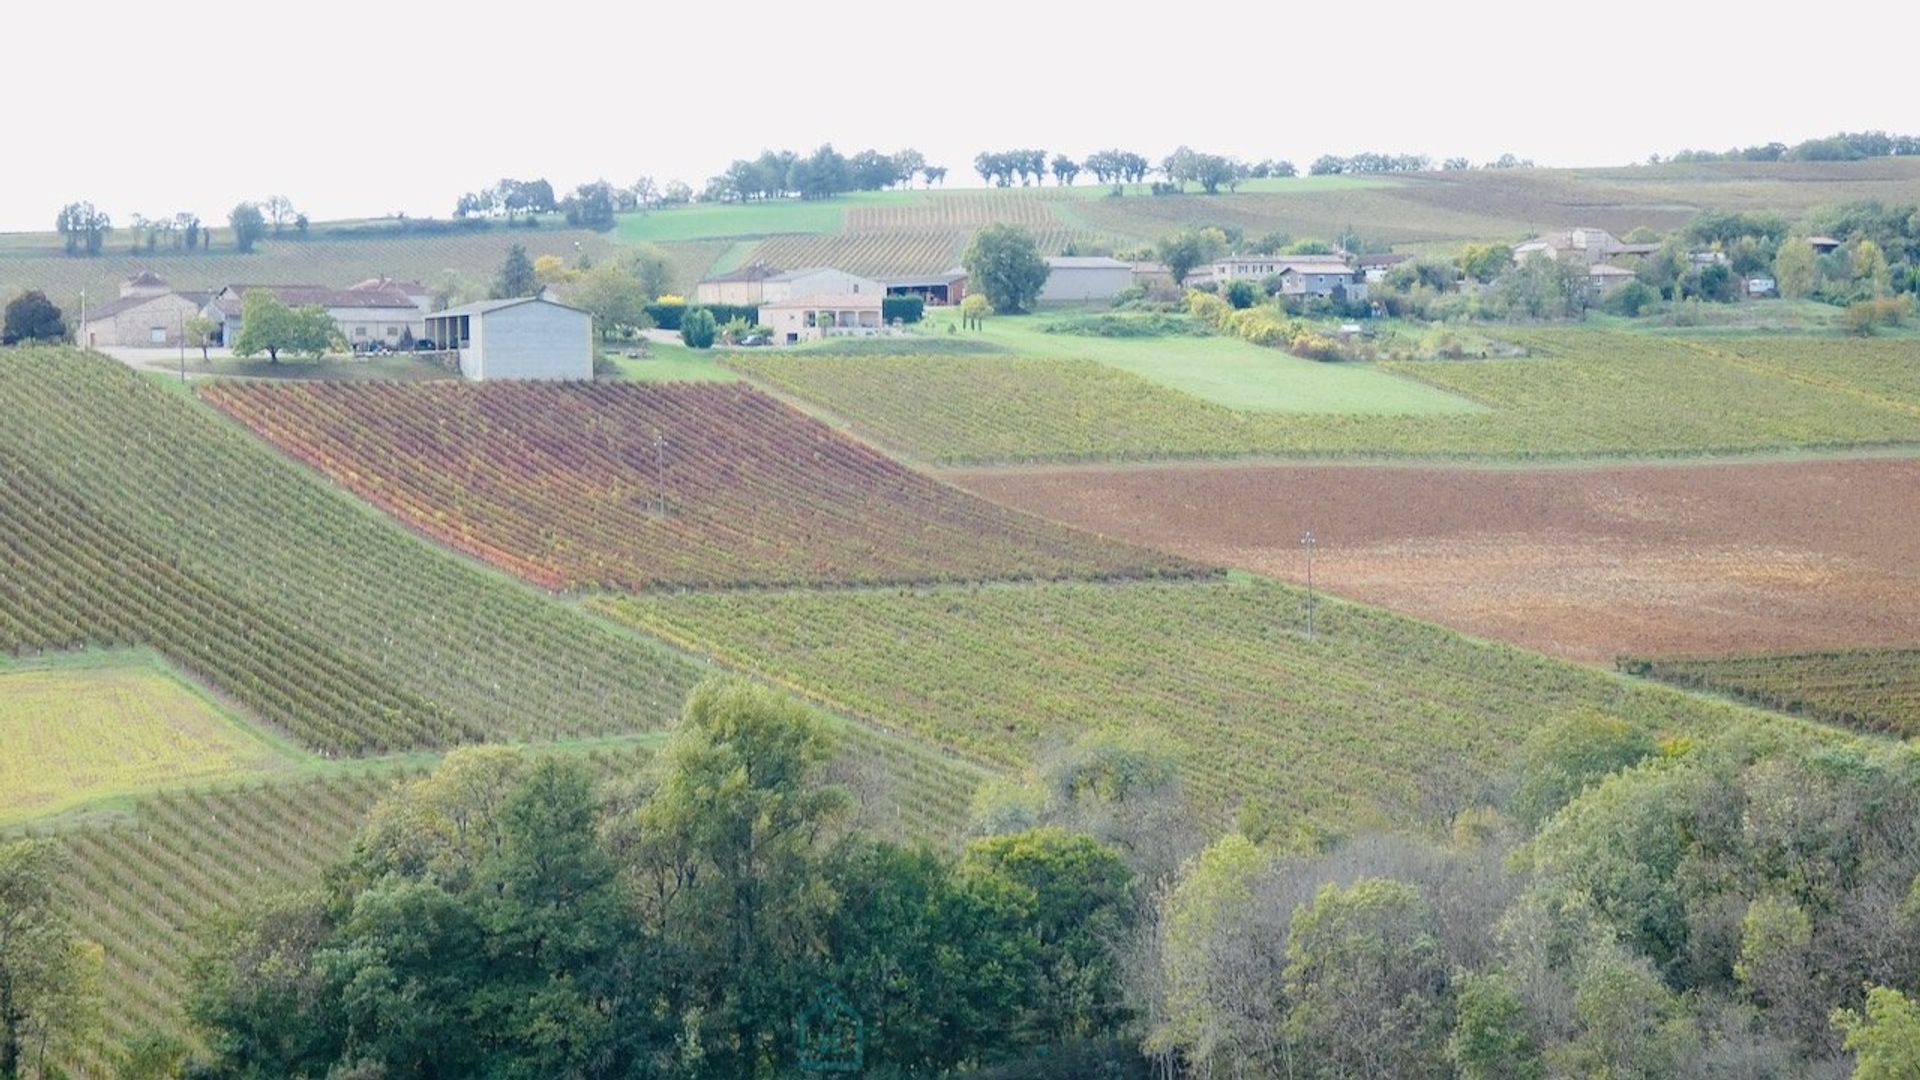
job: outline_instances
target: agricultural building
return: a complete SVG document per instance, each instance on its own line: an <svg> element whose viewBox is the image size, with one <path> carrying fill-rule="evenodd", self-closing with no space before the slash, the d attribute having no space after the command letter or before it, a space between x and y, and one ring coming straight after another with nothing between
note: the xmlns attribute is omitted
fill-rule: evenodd
<svg viewBox="0 0 1920 1080"><path fill-rule="evenodd" d="M875 291L862 294L815 295L785 299L763 304L760 309L760 320L772 329L774 341L790 344L836 336L877 336L887 331L882 314L882 292Z"/></svg>
<svg viewBox="0 0 1920 1080"><path fill-rule="evenodd" d="M1055 256L1047 259L1049 274L1038 295L1039 302L1072 302L1109 301L1133 286L1133 268L1131 263L1107 257L1071 256Z"/></svg>
<svg viewBox="0 0 1920 1080"><path fill-rule="evenodd" d="M1290 264L1280 271L1280 296L1332 296L1339 290L1349 302L1365 301L1367 294L1367 286L1360 272L1341 264L1324 263Z"/></svg>
<svg viewBox="0 0 1920 1080"><path fill-rule="evenodd" d="M589 313L542 297L482 301L433 313L426 319L426 336L446 352L457 353L459 370L468 380L591 380L593 368L592 318Z"/></svg>
<svg viewBox="0 0 1920 1080"><path fill-rule="evenodd" d="M207 293L176 293L166 282L149 271L144 271L121 284L118 298L98 307L85 309L78 340L88 348L126 346L177 346L183 343L185 322L197 316L208 299Z"/></svg>
<svg viewBox="0 0 1920 1080"><path fill-rule="evenodd" d="M264 288L290 307L318 306L326 309L344 339L357 351L378 342L397 349L424 336L426 313L422 303L397 288L369 288L335 289L312 285L266 285L230 284L213 294L203 311L218 324L217 341L231 346L241 334L245 293Z"/></svg>
<svg viewBox="0 0 1920 1080"><path fill-rule="evenodd" d="M811 297L837 297L856 296L872 300L877 309L879 298L886 295L886 287L877 281L832 268L810 267L781 273L765 278L761 284L761 304Z"/></svg>
<svg viewBox="0 0 1920 1080"><path fill-rule="evenodd" d="M694 303L705 305L757 306L764 301L764 282L780 274L779 270L763 262L756 262L730 272L710 277L695 285Z"/></svg>
<svg viewBox="0 0 1920 1080"><path fill-rule="evenodd" d="M957 304L965 297L967 274L963 268L956 267L939 274L910 277L892 278L885 282L886 296L917 296L922 298L928 306L936 306Z"/></svg>

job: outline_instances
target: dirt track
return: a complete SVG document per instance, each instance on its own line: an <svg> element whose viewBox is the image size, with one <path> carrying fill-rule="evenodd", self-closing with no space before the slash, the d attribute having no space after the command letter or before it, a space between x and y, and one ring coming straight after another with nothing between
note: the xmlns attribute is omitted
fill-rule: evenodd
<svg viewBox="0 0 1920 1080"><path fill-rule="evenodd" d="M1668 654L1920 642L1920 459L1877 459L1509 470L1384 466L1264 466L1073 469L949 474L950 480L995 500L1077 525L1198 558L1302 581L1306 571L1298 537L1310 528L1319 540L1314 577L1329 590L1495 638L1586 661L1605 662L1622 653Z"/></svg>

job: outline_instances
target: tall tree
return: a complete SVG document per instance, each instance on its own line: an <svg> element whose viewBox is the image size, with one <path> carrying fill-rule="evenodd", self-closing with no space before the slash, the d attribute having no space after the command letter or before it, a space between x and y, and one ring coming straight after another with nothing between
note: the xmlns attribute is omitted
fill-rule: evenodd
<svg viewBox="0 0 1920 1080"><path fill-rule="evenodd" d="M48 1045L56 1032L69 1038L86 1039L96 1018L102 957L99 947L72 934L63 915L57 886L63 850L51 840L0 841L0 1080L14 1080L27 1075L44 1075Z"/></svg>
<svg viewBox="0 0 1920 1080"><path fill-rule="evenodd" d="M83 248L89 256L99 255L104 243L105 236L112 228L111 218L88 201L70 203L62 209L56 219L56 228L63 237L66 253L70 255Z"/></svg>
<svg viewBox="0 0 1920 1080"><path fill-rule="evenodd" d="M534 296L539 292L539 284L535 268L523 245L515 244L510 247L492 287L492 297L496 299L507 299Z"/></svg>
<svg viewBox="0 0 1920 1080"><path fill-rule="evenodd" d="M61 311L40 290L28 290L13 298L6 306L3 326L0 326L0 344L10 345L22 342L64 340L67 330Z"/></svg>
<svg viewBox="0 0 1920 1080"><path fill-rule="evenodd" d="M1804 237L1790 236L1781 245L1775 257L1773 268L1777 289L1782 297L1798 299L1811 293L1817 281L1817 260L1814 250Z"/></svg>
<svg viewBox="0 0 1920 1080"><path fill-rule="evenodd" d="M236 249L243 253L250 253L265 230L266 220L259 206L249 202L242 202L234 207L229 216L229 226L233 234Z"/></svg>
<svg viewBox="0 0 1920 1080"><path fill-rule="evenodd" d="M976 233L966 248L963 261L969 276L969 290L984 294L997 313L1008 314L1024 311L1034 303L1049 274L1048 264L1039 254L1032 233L1019 226L1001 223L985 227Z"/></svg>
<svg viewBox="0 0 1920 1080"><path fill-rule="evenodd" d="M286 226L295 220L297 212L290 199L283 195L275 195L269 197L260 205L272 229L273 234L277 236L281 234Z"/></svg>
<svg viewBox="0 0 1920 1080"><path fill-rule="evenodd" d="M1081 170L1081 166L1076 162L1063 153L1058 153L1053 158L1050 164L1050 170L1060 186L1071 186Z"/></svg>

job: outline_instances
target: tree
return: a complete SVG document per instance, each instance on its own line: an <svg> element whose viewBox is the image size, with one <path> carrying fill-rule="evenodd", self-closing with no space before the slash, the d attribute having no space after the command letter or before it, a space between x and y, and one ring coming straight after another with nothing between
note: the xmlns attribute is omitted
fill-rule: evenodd
<svg viewBox="0 0 1920 1080"><path fill-rule="evenodd" d="M1263 298L1263 291L1258 283L1246 278L1238 278L1229 282L1224 294L1230 306L1237 310L1249 308Z"/></svg>
<svg viewBox="0 0 1920 1080"><path fill-rule="evenodd" d="M195 315L184 322L183 331L187 344L200 349L202 353L203 364L208 362L211 343L219 325L212 319L204 315Z"/></svg>
<svg viewBox="0 0 1920 1080"><path fill-rule="evenodd" d="M540 288L535 268L524 247L517 243L511 246L493 283L491 295L496 299L507 299L534 296L538 294Z"/></svg>
<svg viewBox="0 0 1920 1080"><path fill-rule="evenodd" d="M1182 284L1193 268L1219 258L1226 248L1226 236L1217 229L1204 228L1186 230L1160 239L1156 244L1156 251L1160 259L1167 267L1176 284Z"/></svg>
<svg viewBox="0 0 1920 1080"><path fill-rule="evenodd" d="M927 187L937 184L943 185L948 169L944 166L926 166L921 169L921 174Z"/></svg>
<svg viewBox="0 0 1920 1080"><path fill-rule="evenodd" d="M1081 170L1081 166L1063 153L1059 153L1054 156L1050 164L1050 169L1058 184L1062 186L1071 186Z"/></svg>
<svg viewBox="0 0 1920 1080"><path fill-rule="evenodd" d="M28 290L13 298L5 307L4 324L0 328L0 345L11 345L23 342L63 340L68 332L61 311L40 290Z"/></svg>
<svg viewBox="0 0 1920 1080"><path fill-rule="evenodd" d="M1416 889L1400 882L1376 878L1359 880L1347 888L1329 884L1293 915L1287 949L1286 990L1291 1006L1284 1027L1325 1075L1417 1076L1443 1073L1447 979L1427 906Z"/></svg>
<svg viewBox="0 0 1920 1080"><path fill-rule="evenodd" d="M632 328L648 326L645 306L649 299L642 284L633 274L610 263L588 271L568 294L570 301L592 314L599 333L604 337L610 337Z"/></svg>
<svg viewBox="0 0 1920 1080"><path fill-rule="evenodd" d="M681 960L700 980L679 1005L698 1009L716 1037L707 1044L715 1075L752 1076L757 1062L777 1055L800 1004L805 985L805 949L824 924L831 898L819 855L844 822L849 803L843 791L813 782L832 751L832 739L816 714L792 700L746 683L713 681L698 686L688 699L680 726L661 754L657 788L631 815L633 864L649 926L680 939Z"/></svg>
<svg viewBox="0 0 1920 1080"><path fill-rule="evenodd" d="M612 229L615 224L615 199L613 186L604 180L577 186L575 190L563 203L567 224L603 232Z"/></svg>
<svg viewBox="0 0 1920 1080"><path fill-rule="evenodd" d="M567 266L564 260L556 255L544 254L533 259L535 280L542 285L562 284L574 279L577 273Z"/></svg>
<svg viewBox="0 0 1920 1080"><path fill-rule="evenodd" d="M1798 299L1811 293L1817 281L1817 260L1814 250L1804 237L1790 236L1782 244L1774 259L1773 270L1777 288L1782 297Z"/></svg>
<svg viewBox="0 0 1920 1080"><path fill-rule="evenodd" d="M656 245L644 242L634 246L627 260L628 269L639 282L643 296L649 302L662 295L672 291L674 283L674 269L672 261L665 251Z"/></svg>
<svg viewBox="0 0 1920 1080"><path fill-rule="evenodd" d="M106 234L112 229L111 218L88 201L67 204L56 217L56 227L64 239L66 253L72 255L83 246L89 257L100 254Z"/></svg>
<svg viewBox="0 0 1920 1080"><path fill-rule="evenodd" d="M1049 274L1048 264L1039 254L1032 234L1023 227L1001 223L988 226L976 232L966 249L963 261L969 276L969 291L984 294L997 314L1021 313L1034 303Z"/></svg>
<svg viewBox="0 0 1920 1080"><path fill-rule="evenodd" d="M985 316L991 312L992 307L984 295L977 292L968 292L960 304L963 326L967 329L982 329Z"/></svg>
<svg viewBox="0 0 1920 1080"><path fill-rule="evenodd" d="M688 347L696 349L707 349L713 345L718 335L718 327L717 322L711 311L705 308L697 307L686 312L681 319L681 339Z"/></svg>
<svg viewBox="0 0 1920 1080"><path fill-rule="evenodd" d="M261 207L267 220L271 225L273 234L277 236L281 234L285 226L294 221L297 212L289 199L283 195L274 195L265 200Z"/></svg>
<svg viewBox="0 0 1920 1080"><path fill-rule="evenodd" d="M243 202L234 207L228 218L229 226L233 234L236 249L242 253L250 253L265 230L266 220L259 207L253 203Z"/></svg>
<svg viewBox="0 0 1920 1080"><path fill-rule="evenodd" d="M1462 271L1467 277L1482 283L1492 282L1512 267L1514 262L1512 249L1506 245L1491 244L1487 245L1469 245L1463 250L1460 261Z"/></svg>
<svg viewBox="0 0 1920 1080"><path fill-rule="evenodd" d="M271 363L277 364L279 352L319 356L340 343L338 329L325 308L316 306L291 308L267 289L251 289L243 297L241 332L232 346L236 356L250 357L266 351Z"/></svg>
<svg viewBox="0 0 1920 1080"><path fill-rule="evenodd" d="M1462 1080L1535 1080L1544 1074L1538 1043L1529 1027L1522 1001L1498 974L1469 974L1461 981L1457 993L1455 1026L1447 1046L1448 1056Z"/></svg>
<svg viewBox="0 0 1920 1080"><path fill-rule="evenodd" d="M58 878L62 865L62 849L50 840L22 840L0 843L0 1080L13 1080L26 1075L44 1075L49 1040L56 1031L70 1038L86 1038L96 1019L102 950L69 931L58 893Z"/></svg>
<svg viewBox="0 0 1920 1080"><path fill-rule="evenodd" d="M1880 245L1870 239L1862 239L1855 248L1852 257L1855 282L1866 286L1874 297L1885 296L1888 290L1890 272L1888 262Z"/></svg>
<svg viewBox="0 0 1920 1080"><path fill-rule="evenodd" d="M1864 1014L1850 1009L1835 1010L1832 1025L1844 1035L1844 1048L1857 1056L1853 1080L1920 1080L1920 1009L1897 989L1877 985L1868 991Z"/></svg>

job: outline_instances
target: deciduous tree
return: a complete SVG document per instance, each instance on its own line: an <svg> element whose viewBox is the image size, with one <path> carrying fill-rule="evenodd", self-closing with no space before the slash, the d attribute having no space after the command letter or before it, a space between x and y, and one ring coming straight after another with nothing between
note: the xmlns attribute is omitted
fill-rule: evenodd
<svg viewBox="0 0 1920 1080"><path fill-rule="evenodd" d="M1031 233L1023 227L1002 223L988 226L975 233L966 250L963 261L968 273L969 291L983 294L996 312L1003 314L1019 313L1031 307L1049 275L1049 266L1040 255Z"/></svg>
<svg viewBox="0 0 1920 1080"><path fill-rule="evenodd" d="M233 234L236 249L243 253L250 253L265 230L266 220L259 207L251 202L242 202L234 207L229 216L229 227Z"/></svg>
<svg viewBox="0 0 1920 1080"><path fill-rule="evenodd" d="M4 323L0 325L0 344L11 345L23 342L63 340L68 332L62 313L40 290L28 290L11 299L5 307Z"/></svg>
<svg viewBox="0 0 1920 1080"><path fill-rule="evenodd" d="M68 927L57 889L63 851L47 839L0 842L0 1080L12 1080L27 1075L44 1075L50 1041L56 1032L68 1038L86 1039L97 1021L102 957L100 947L75 936Z"/></svg>

